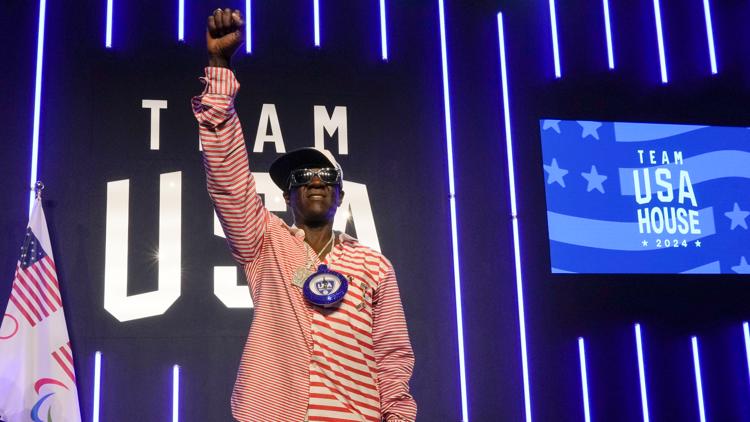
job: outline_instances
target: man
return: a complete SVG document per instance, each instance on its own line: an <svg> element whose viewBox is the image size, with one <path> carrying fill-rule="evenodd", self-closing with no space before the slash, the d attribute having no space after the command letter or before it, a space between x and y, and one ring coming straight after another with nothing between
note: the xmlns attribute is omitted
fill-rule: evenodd
<svg viewBox="0 0 750 422"><path fill-rule="evenodd" d="M234 108L234 101L239 85L229 67L232 55L243 42L243 22L239 10L217 9L208 19L207 41L209 60L205 73L203 93L192 100L193 111L198 121L209 193L221 221L234 258L244 266L255 307L254 318L240 364L231 402L233 416L241 422L314 421L414 421L417 409L408 387L414 361L394 271L389 261L379 253L360 244L352 237L332 231L334 215L343 198L341 168L329 152L307 148L287 153L271 165L271 179L284 191L284 197L294 216L295 226L290 227L263 206L250 171L241 127Z"/></svg>

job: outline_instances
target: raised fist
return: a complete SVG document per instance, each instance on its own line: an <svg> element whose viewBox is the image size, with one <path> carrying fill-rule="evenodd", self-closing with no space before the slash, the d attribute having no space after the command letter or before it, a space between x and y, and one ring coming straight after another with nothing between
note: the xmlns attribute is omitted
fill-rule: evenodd
<svg viewBox="0 0 750 422"><path fill-rule="evenodd" d="M233 10L227 9L217 9L208 18L207 31L206 35L210 66L228 67L232 56L239 47L244 41L244 21L239 10Z"/></svg>

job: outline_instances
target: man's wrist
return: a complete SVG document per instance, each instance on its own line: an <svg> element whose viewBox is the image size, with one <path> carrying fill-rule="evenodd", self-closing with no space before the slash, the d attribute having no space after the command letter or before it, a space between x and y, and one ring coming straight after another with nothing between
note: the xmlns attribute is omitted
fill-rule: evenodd
<svg viewBox="0 0 750 422"><path fill-rule="evenodd" d="M224 57L220 56L215 56L211 55L210 57L209 55L208 65L211 67L217 67L230 68L230 60Z"/></svg>

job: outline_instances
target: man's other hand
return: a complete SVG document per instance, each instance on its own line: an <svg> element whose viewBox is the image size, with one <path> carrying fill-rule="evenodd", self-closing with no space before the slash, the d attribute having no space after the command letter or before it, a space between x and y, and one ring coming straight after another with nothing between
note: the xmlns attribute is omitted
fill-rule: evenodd
<svg viewBox="0 0 750 422"><path fill-rule="evenodd" d="M207 41L207 48L209 56L209 66L224 67L229 67L231 57L244 41L244 22L240 10L224 9L217 9L208 18L206 37Z"/></svg>

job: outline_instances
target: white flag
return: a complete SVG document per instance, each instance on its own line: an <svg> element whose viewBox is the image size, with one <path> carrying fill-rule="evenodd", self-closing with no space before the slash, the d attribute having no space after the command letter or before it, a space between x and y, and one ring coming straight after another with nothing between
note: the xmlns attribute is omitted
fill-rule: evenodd
<svg viewBox="0 0 750 422"><path fill-rule="evenodd" d="M0 326L0 419L7 422L81 422L72 355L49 236L40 198L35 203L22 248L7 308Z"/></svg>

